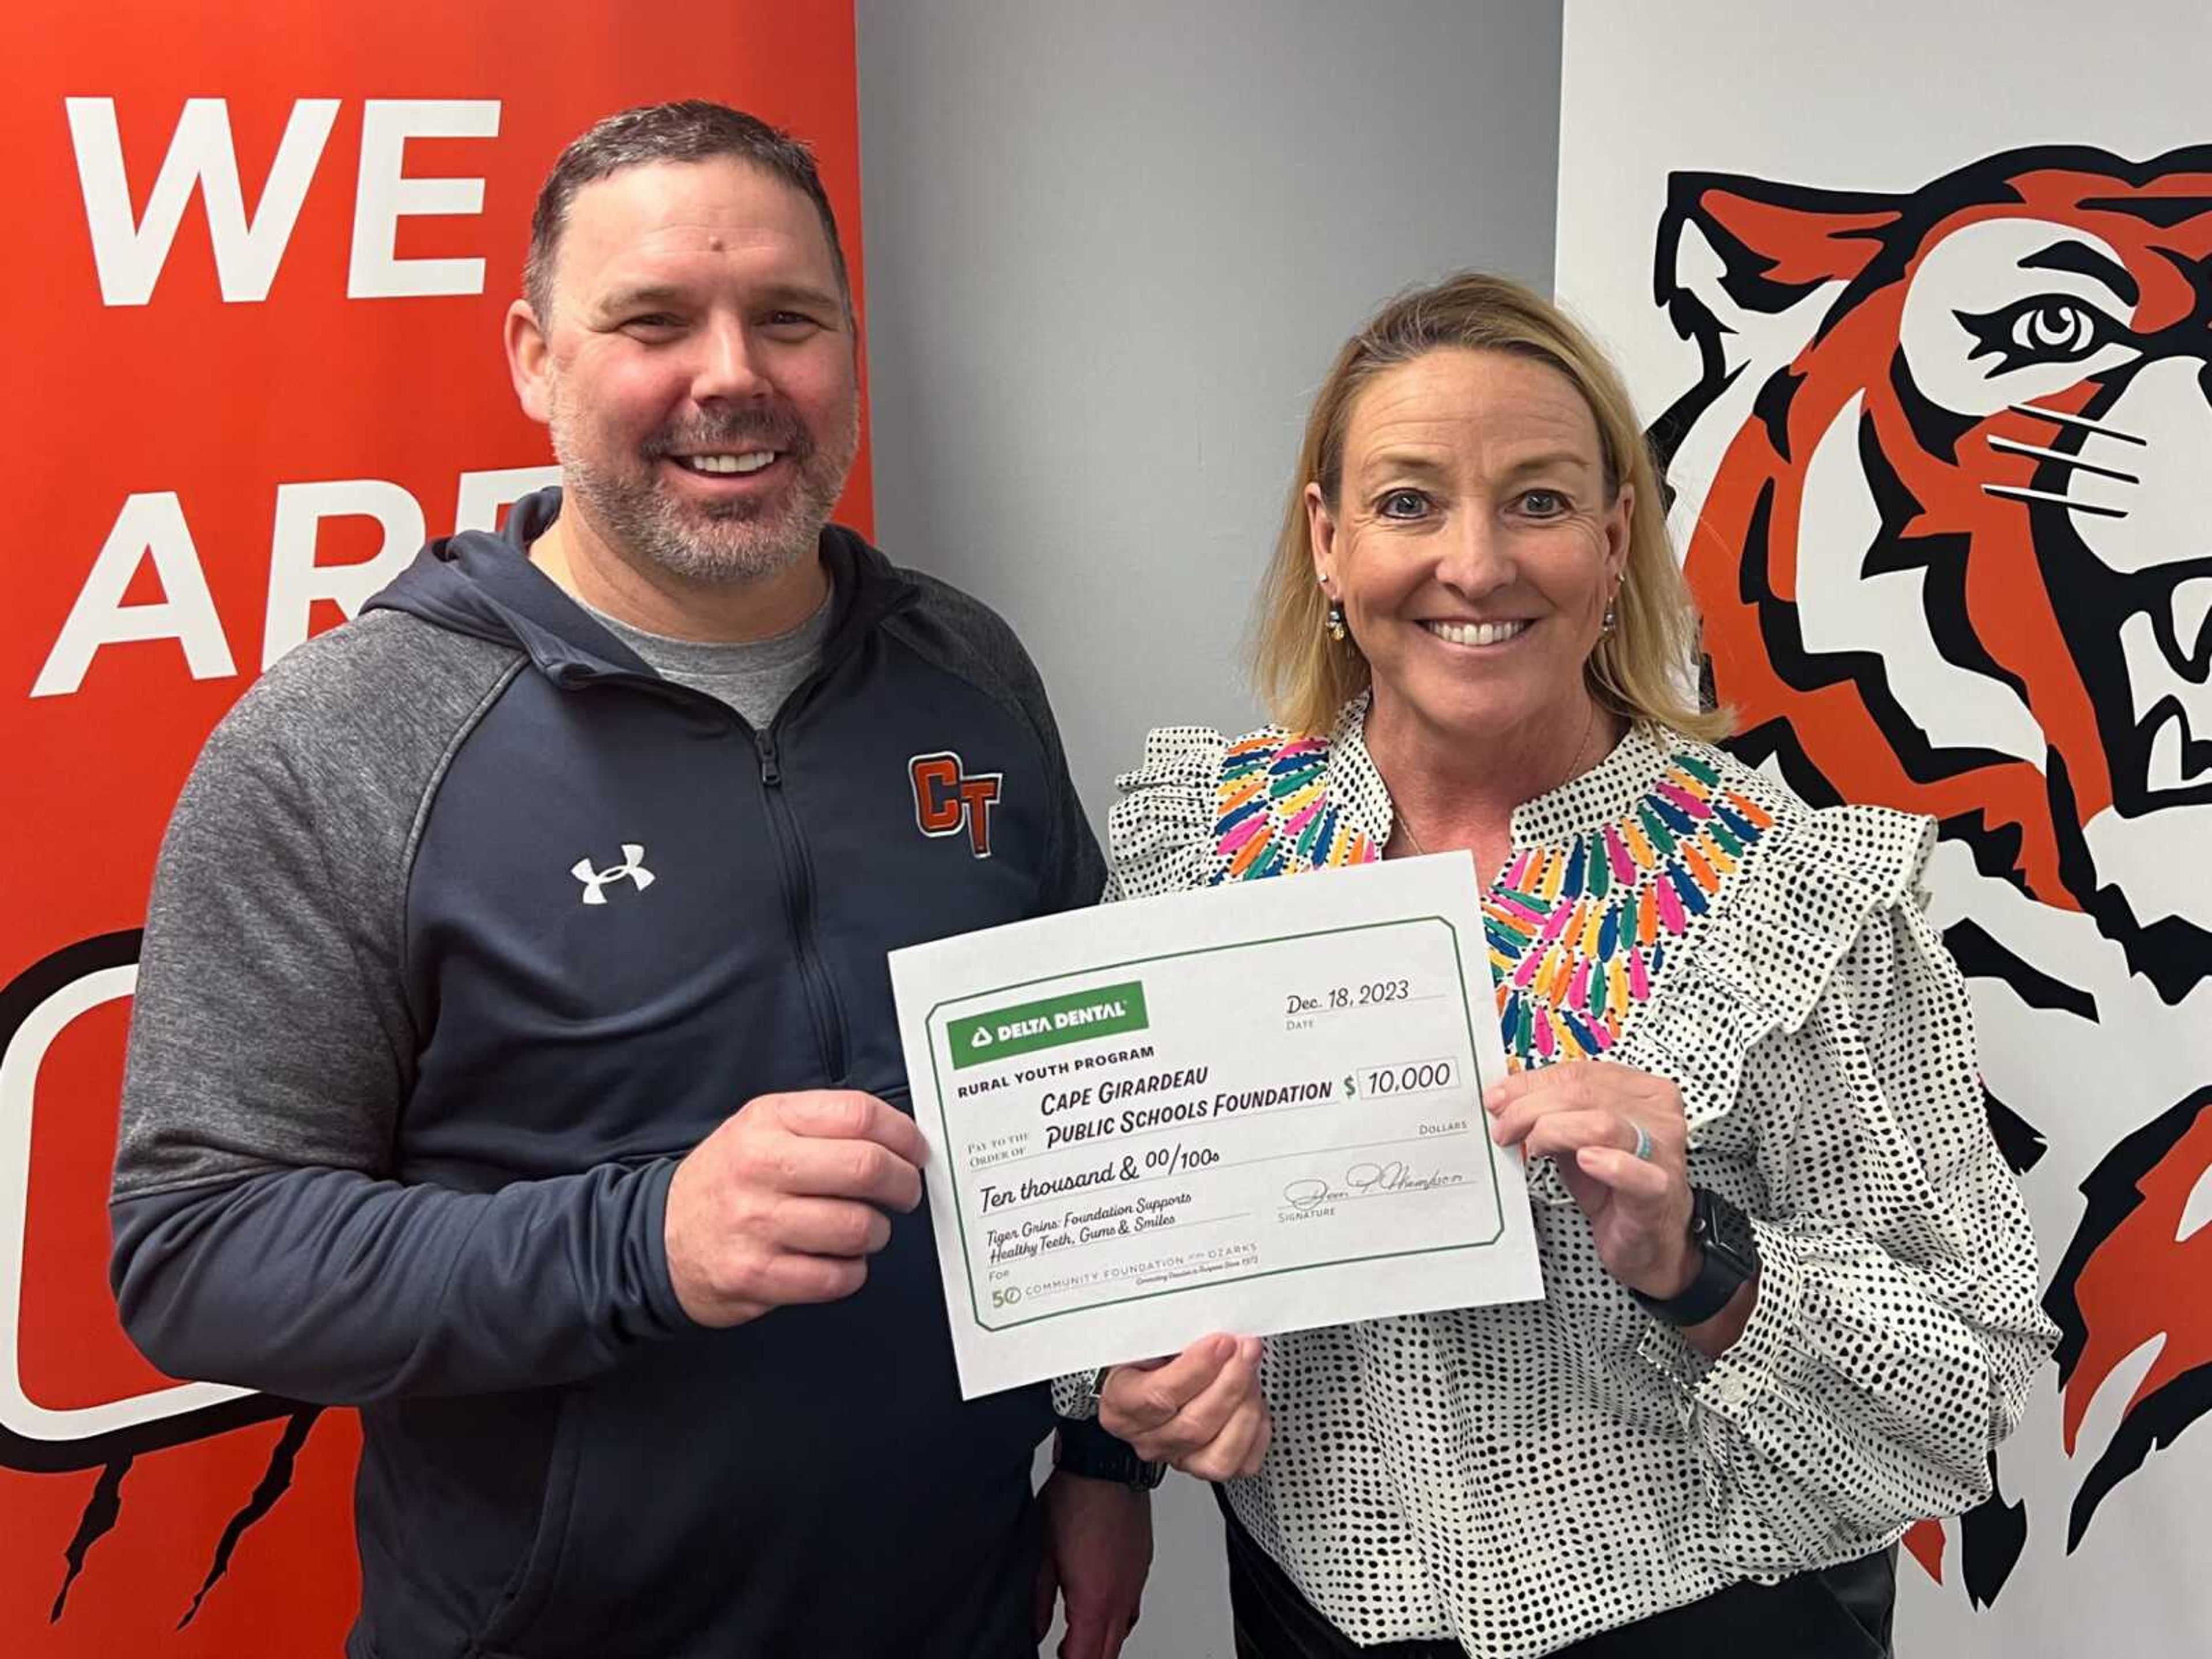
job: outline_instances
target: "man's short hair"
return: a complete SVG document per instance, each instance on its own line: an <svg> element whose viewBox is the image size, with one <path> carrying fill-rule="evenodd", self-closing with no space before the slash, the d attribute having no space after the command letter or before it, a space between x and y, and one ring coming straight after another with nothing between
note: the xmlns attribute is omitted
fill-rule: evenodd
<svg viewBox="0 0 2212 1659"><path fill-rule="evenodd" d="M628 167L653 164L697 163L726 157L755 167L796 189L814 205L832 255L839 290L849 319L852 311L850 283L836 222L810 147L793 136L744 112L707 100L686 100L629 109L600 120L567 146L551 168L536 200L524 276L525 295L542 329L550 325L555 264L573 199L583 187Z"/></svg>

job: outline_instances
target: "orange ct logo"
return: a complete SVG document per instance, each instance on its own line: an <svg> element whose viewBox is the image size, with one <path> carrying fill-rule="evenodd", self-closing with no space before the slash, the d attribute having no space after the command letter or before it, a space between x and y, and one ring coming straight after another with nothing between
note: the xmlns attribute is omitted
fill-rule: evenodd
<svg viewBox="0 0 2212 1659"><path fill-rule="evenodd" d="M947 836L966 829L972 854L980 859L991 856L990 833L991 807L1000 797L1002 773L967 775L959 756L953 751L913 757L908 763L917 825L924 835L933 837Z"/></svg>

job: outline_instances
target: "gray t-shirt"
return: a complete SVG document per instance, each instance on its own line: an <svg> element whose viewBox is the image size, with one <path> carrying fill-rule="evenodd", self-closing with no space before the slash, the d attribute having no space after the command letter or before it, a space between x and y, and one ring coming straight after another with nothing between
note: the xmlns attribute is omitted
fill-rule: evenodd
<svg viewBox="0 0 2212 1659"><path fill-rule="evenodd" d="M682 641L641 630L584 603L584 609L664 678L703 692L726 703L757 730L769 724L787 697L817 666L832 617L834 592L807 620L787 633L763 640L737 642Z"/></svg>

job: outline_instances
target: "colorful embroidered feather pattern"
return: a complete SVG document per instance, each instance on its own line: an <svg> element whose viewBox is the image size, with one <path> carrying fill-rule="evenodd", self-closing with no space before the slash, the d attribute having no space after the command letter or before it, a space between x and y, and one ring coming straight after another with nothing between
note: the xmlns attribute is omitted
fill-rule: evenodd
<svg viewBox="0 0 2212 1659"><path fill-rule="evenodd" d="M1369 836L1348 826L1328 797L1327 781L1328 742L1320 737L1303 736L1285 741L1265 733L1233 744L1225 753L1220 777L1216 837L1223 864L1213 872L1212 882L1266 878L1296 869L1366 863L1380 855Z"/></svg>
<svg viewBox="0 0 2212 1659"><path fill-rule="evenodd" d="M1769 812L1739 792L1721 787L1717 770L1697 756L1679 752L1631 813L1565 845L1521 849L1483 902L1487 943L1498 979L1500 1019L1509 1057L1523 1065L1601 1054L1615 1042L1629 1009L1648 1000L1669 948L1707 911L1744 854L1774 823Z"/></svg>
<svg viewBox="0 0 2212 1659"><path fill-rule="evenodd" d="M1722 784L1717 769L1694 753L1679 750L1629 813L1562 844L1520 848L1482 903L1507 1056L1516 1066L1601 1054L1616 1041L1629 1010L1648 1000L1670 948L1692 928L1774 819L1758 802ZM1226 750L1218 783L1212 883L1261 878L1310 868L1371 862L1381 852L1370 836L1349 824L1328 795L1326 739L1262 733L1237 742Z"/></svg>

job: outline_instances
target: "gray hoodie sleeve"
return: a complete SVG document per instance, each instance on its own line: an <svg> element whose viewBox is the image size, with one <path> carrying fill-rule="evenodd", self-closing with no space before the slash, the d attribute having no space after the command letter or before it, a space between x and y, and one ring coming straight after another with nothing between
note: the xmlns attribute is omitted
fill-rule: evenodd
<svg viewBox="0 0 2212 1659"><path fill-rule="evenodd" d="M635 1342L686 1328L662 1255L662 1217L672 1161L605 1168L475 1194L394 1181L391 1150L418 1044L402 979L406 871L417 825L447 761L516 669L514 653L380 612L296 650L248 693L210 741L179 803L157 866L134 1004L113 1196L112 1274L125 1329L152 1361L173 1375L228 1382L302 1399L349 1403L557 1383L605 1370Z"/></svg>

